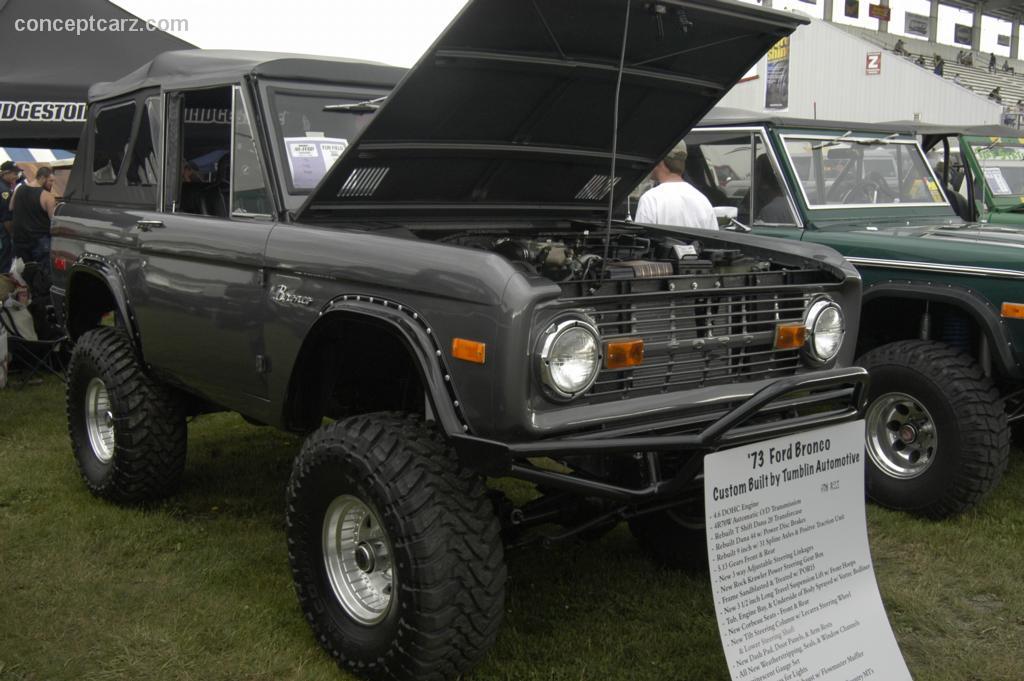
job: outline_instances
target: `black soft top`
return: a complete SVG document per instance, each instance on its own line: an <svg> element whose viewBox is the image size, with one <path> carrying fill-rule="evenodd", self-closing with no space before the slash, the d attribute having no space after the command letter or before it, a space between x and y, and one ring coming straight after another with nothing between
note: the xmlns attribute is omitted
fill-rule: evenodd
<svg viewBox="0 0 1024 681"><path fill-rule="evenodd" d="M231 82L235 82L248 75L303 82L340 83L394 87L405 73L406 69L376 63L350 60L339 58L255 51L211 50L190 49L164 52L146 64L116 81L96 83L89 90L89 102L95 102L149 87L173 89Z"/></svg>

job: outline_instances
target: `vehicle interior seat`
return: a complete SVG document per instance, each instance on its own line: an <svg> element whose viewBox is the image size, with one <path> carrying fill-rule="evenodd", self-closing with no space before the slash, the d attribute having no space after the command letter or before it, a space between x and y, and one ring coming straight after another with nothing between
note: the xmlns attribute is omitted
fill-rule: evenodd
<svg viewBox="0 0 1024 681"><path fill-rule="evenodd" d="M969 220L973 219L969 202L957 189L964 183L965 175L962 166L954 165L950 169L949 176L944 187L944 192L954 211L959 217L965 220ZM941 161L937 173L939 178L943 178L942 167Z"/></svg>
<svg viewBox="0 0 1024 681"><path fill-rule="evenodd" d="M177 212L199 215L204 215L203 197L204 185L198 182L182 182L180 192L180 200L178 205Z"/></svg>
<svg viewBox="0 0 1024 681"><path fill-rule="evenodd" d="M961 218L965 220L971 220L970 207L967 199L954 189L952 184L947 184L944 188L947 197L955 213Z"/></svg>
<svg viewBox="0 0 1024 681"><path fill-rule="evenodd" d="M230 210L230 185L231 173L230 152L225 152L216 162L213 182L206 186L203 195L205 214L217 217L228 217Z"/></svg>
<svg viewBox="0 0 1024 681"><path fill-rule="evenodd" d="M731 205L725 192L714 184L710 175L707 161L699 147L690 147L685 164L685 179L705 195L713 206L726 206Z"/></svg>
<svg viewBox="0 0 1024 681"><path fill-rule="evenodd" d="M752 187L756 190L755 199L757 204L754 208L753 216L750 215L750 189L745 193L739 206L739 221L745 224L749 224L752 218L762 220L765 207L783 194L770 159L766 153L761 153L755 160L754 172L752 174Z"/></svg>

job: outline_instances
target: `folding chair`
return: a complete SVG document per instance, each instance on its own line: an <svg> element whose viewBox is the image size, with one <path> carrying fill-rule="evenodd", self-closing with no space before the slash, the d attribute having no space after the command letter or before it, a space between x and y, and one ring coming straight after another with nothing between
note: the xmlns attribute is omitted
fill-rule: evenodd
<svg viewBox="0 0 1024 681"><path fill-rule="evenodd" d="M21 336L10 312L6 307L0 307L0 323L7 334L8 345L12 360L10 367L9 385L22 388L35 378L40 378L45 374L51 374L65 381L65 367L64 351L69 339L65 336L50 340L30 340ZM16 378L12 369L16 368L21 368Z"/></svg>

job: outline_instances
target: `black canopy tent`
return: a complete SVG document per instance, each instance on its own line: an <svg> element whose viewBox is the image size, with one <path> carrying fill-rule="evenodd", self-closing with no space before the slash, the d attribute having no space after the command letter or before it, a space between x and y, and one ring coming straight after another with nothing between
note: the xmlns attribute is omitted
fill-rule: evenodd
<svg viewBox="0 0 1024 681"><path fill-rule="evenodd" d="M0 146L74 149L77 145L83 122L88 88L95 82L116 80L165 51L193 48L191 44L159 30L148 30L146 23L107 0L0 0L0 47L7 56L6 67L0 70ZM112 19L121 30L112 31Z"/></svg>

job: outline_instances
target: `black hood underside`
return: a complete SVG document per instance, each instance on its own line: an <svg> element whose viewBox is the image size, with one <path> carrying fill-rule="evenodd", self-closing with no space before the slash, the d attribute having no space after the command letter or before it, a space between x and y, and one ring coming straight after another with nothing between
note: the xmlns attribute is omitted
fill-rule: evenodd
<svg viewBox="0 0 1024 681"><path fill-rule="evenodd" d="M370 219L433 215L437 217L537 213L595 217L607 209L616 80L627 12L627 0L472 0L391 94L358 139L354 141L300 209L298 219ZM632 0L621 92L615 194L623 199L774 43L806 21L794 15L769 11L728 0Z"/></svg>

